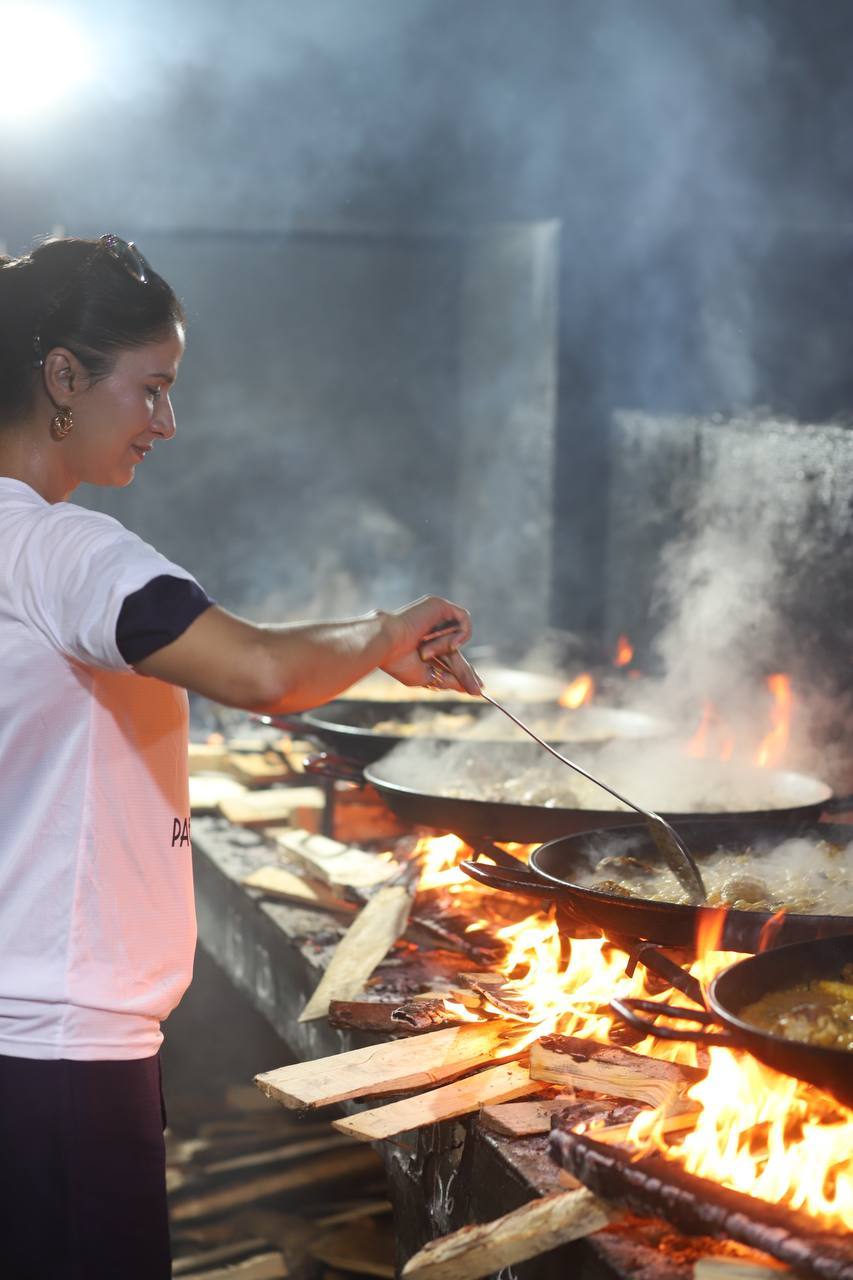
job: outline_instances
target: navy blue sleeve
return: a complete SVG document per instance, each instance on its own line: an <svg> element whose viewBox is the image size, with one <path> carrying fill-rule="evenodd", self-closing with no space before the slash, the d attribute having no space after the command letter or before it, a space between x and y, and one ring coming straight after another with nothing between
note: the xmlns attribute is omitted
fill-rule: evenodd
<svg viewBox="0 0 853 1280"><path fill-rule="evenodd" d="M127 596L122 605L116 627L116 642L121 655L128 664L133 665L175 640L184 633L196 618L214 603L197 583L169 575L163 575L154 578L143 587Z"/></svg>

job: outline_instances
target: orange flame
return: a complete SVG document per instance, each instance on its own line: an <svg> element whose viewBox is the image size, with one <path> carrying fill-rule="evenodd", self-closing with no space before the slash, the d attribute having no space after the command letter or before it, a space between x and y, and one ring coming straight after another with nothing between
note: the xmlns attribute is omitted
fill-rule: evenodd
<svg viewBox="0 0 853 1280"><path fill-rule="evenodd" d="M702 1107L692 1132L667 1139L663 1134L664 1111L643 1112L632 1125L627 1141L640 1153L654 1144L693 1173L773 1203L781 1203L817 1216L829 1229L853 1230L853 1114L815 1089L762 1066L745 1053L713 1047L707 1077L689 1090L689 1096ZM445 1000L458 1018L475 1021L492 1014L528 1025L524 1039L512 1042L515 1051L550 1031L607 1041L614 1021L607 1004L614 995L650 997L641 965L630 978L625 971L627 956L602 939L573 939L567 961L554 917L540 913L496 931L508 950L498 969L507 977L501 993L513 1001L516 1012L486 1002L479 1011ZM703 985L739 956L718 951L726 910L702 912L702 931L697 938L698 959L690 970ZM458 858L468 850L453 836L422 840L418 847L427 877L437 877L446 885ZM650 1037L633 1047L633 1051L695 1064L695 1047ZM488 896L467 879L468 890L477 895L478 925L486 920ZM683 1004L686 996L657 990L655 999Z"/></svg>
<svg viewBox="0 0 853 1280"><path fill-rule="evenodd" d="M685 753L690 757L703 759L713 755L724 761L731 759L735 750L735 737L721 717L714 703L707 699L703 702L702 715L696 731L685 747Z"/></svg>
<svg viewBox="0 0 853 1280"><path fill-rule="evenodd" d="M613 661L613 665L620 668L630 664L634 656L634 649L629 639L623 634L619 634L617 641L616 649Z"/></svg>
<svg viewBox="0 0 853 1280"><path fill-rule="evenodd" d="M707 742L711 726L716 716L715 708L709 700L704 700L702 715L698 728L686 746L686 754L694 758L704 758L707 751Z"/></svg>
<svg viewBox="0 0 853 1280"><path fill-rule="evenodd" d="M755 763L761 767L772 767L780 763L789 740L792 703L791 681L788 675L776 673L768 677L766 683L773 698L773 706L771 712L771 729L761 743L755 758Z"/></svg>
<svg viewBox="0 0 853 1280"><path fill-rule="evenodd" d="M570 709L576 709L590 702L595 694L595 681L589 673L582 673L565 688L558 699L560 706Z"/></svg>

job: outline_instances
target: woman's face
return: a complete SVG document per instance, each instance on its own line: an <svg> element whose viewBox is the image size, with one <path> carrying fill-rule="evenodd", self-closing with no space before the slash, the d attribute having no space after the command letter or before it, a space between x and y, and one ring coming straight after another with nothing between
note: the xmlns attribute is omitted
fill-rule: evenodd
<svg viewBox="0 0 853 1280"><path fill-rule="evenodd" d="M175 380L185 345L183 328L177 325L168 337L142 347L125 350L119 355L111 372L104 378L88 385L84 375L77 380L72 403L74 423L72 431L62 445L64 460L76 483L84 482L104 486L126 486L133 480L137 466L156 443L173 438L176 422L170 399L170 390Z"/></svg>

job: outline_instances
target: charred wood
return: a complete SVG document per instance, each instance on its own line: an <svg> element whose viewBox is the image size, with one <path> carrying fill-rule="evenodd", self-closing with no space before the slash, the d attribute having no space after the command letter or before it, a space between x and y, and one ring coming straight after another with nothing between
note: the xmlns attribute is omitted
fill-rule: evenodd
<svg viewBox="0 0 853 1280"><path fill-rule="evenodd" d="M778 1204L768 1203L689 1173L676 1163L659 1155L637 1159L618 1147L602 1144L585 1134L570 1133L556 1127L551 1134L551 1152L554 1159L602 1198L642 1214L662 1215L686 1233L728 1237L769 1254L792 1267L798 1273L827 1280L853 1280L853 1244L848 1238L824 1229L816 1220Z"/></svg>

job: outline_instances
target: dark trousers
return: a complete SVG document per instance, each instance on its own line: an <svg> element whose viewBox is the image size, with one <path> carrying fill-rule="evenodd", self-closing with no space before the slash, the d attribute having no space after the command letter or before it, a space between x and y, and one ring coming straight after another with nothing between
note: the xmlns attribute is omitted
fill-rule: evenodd
<svg viewBox="0 0 853 1280"><path fill-rule="evenodd" d="M159 1054L149 1059L130 1061L37 1060L0 1056L0 1274L10 1280L167 1280L171 1276Z"/></svg>

